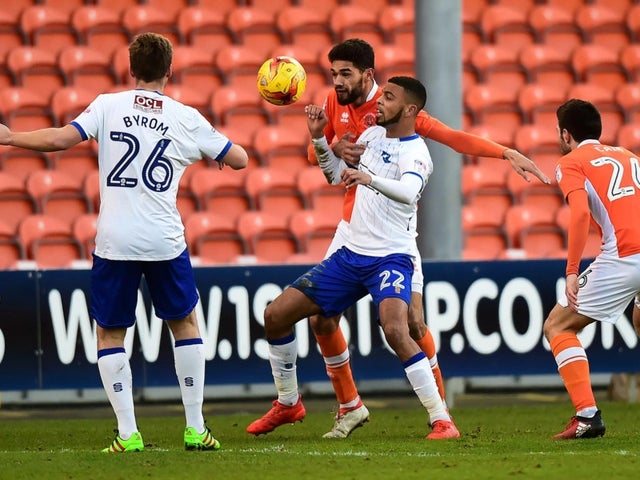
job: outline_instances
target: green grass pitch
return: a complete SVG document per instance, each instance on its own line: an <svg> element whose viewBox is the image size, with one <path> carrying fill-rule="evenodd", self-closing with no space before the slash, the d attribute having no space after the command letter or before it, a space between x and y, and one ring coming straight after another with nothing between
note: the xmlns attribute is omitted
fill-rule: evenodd
<svg viewBox="0 0 640 480"><path fill-rule="evenodd" d="M554 441L550 437L562 429L573 412L568 399L542 404L479 406L454 408L451 412L463 436L459 440L427 441L423 438L428 431L426 413L418 404L401 404L402 408L388 408L393 402L373 400L368 402L372 420L346 440L325 440L320 437L332 426L332 415L327 408L310 402L306 419L294 426L284 425L266 436L254 437L245 433L246 426L270 406L268 399L250 412L240 406L234 413L219 411L214 403L206 408L208 423L223 447L218 452L185 452L182 443L183 417L179 405L162 416L138 413L138 423L147 446L145 452L114 455L101 454L100 450L110 443L115 422L107 405L94 416L82 415L83 406L63 419L59 413L35 417L19 409L0 410L0 478L23 479L124 479L288 479L403 479L581 479L630 479L638 477L640 469L640 404L598 402L608 429L604 438L575 441Z"/></svg>

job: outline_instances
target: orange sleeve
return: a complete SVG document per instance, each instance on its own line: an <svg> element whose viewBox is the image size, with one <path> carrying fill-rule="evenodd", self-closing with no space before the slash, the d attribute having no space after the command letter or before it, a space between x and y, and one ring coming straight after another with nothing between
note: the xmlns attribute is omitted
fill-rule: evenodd
<svg viewBox="0 0 640 480"><path fill-rule="evenodd" d="M570 191L567 197L570 209L570 219L568 231L568 249L566 271L566 275L575 274L579 274L579 266L589 233L591 217L588 202L587 190L581 189Z"/></svg>
<svg viewBox="0 0 640 480"><path fill-rule="evenodd" d="M454 129L433 117L429 116L428 129L424 128L427 124L427 121L419 116L416 122L416 132L422 136L426 137L445 145L459 153L476 156L503 158L503 154L508 148L493 141L482 137L459 130Z"/></svg>

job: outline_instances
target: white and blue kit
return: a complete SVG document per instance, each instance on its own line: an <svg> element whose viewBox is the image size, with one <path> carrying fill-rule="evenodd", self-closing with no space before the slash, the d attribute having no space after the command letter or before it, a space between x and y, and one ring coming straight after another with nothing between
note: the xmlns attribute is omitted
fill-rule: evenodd
<svg viewBox="0 0 640 480"><path fill-rule="evenodd" d="M412 259L415 249L417 203L433 169L433 165L427 146L421 137L416 134L402 138L386 138L386 129L380 126L372 126L359 137L358 142L368 146L360 159L358 168L372 176L372 185L357 185L355 201L345 245L322 262L293 282L292 287L299 289L321 307L325 316L329 317L339 314L369 292L377 307L384 298L398 297L410 303L413 266ZM313 142L321 166L330 183L340 184L340 173L350 166L335 156L324 138Z"/></svg>
<svg viewBox="0 0 640 480"><path fill-rule="evenodd" d="M228 138L216 130L197 110L155 91L136 89L115 93L99 95L72 123L79 131L83 139L95 138L99 144L100 202L92 278L91 315L100 325L107 327L128 327L135 322L135 305L137 301L137 288L141 275L145 275L157 315L165 319L177 319L186 316L198 301L189 259L183 226L176 202L180 179L186 167L205 157L220 161L232 145Z"/></svg>

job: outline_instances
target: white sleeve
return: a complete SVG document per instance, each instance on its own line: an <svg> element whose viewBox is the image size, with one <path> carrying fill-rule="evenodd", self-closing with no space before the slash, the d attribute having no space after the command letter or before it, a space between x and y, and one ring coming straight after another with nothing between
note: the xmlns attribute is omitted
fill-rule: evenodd
<svg viewBox="0 0 640 480"><path fill-rule="evenodd" d="M328 182L332 185L337 185L341 183L341 172L347 168L346 163L334 154L325 136L318 139L312 138L312 142L316 156L318 159L318 163L322 170Z"/></svg>
<svg viewBox="0 0 640 480"><path fill-rule="evenodd" d="M405 204L411 204L422 191L424 183L423 178L412 172L403 174L400 180L396 180L382 177L376 175L370 174L372 180L370 186L392 200Z"/></svg>

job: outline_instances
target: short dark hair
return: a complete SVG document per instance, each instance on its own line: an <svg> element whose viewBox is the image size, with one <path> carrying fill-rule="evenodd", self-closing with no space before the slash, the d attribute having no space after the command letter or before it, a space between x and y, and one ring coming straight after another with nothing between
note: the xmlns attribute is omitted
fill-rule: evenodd
<svg viewBox="0 0 640 480"><path fill-rule="evenodd" d="M387 83L392 83L404 88L405 92L418 107L421 111L426 104L427 94L425 86L418 80L412 77L404 76L394 76L389 79Z"/></svg>
<svg viewBox="0 0 640 480"><path fill-rule="evenodd" d="M163 36L155 33L148 32L137 35L129 47L130 68L135 78L147 82L158 80L164 77L168 72L172 62L173 47L169 40Z"/></svg>
<svg viewBox="0 0 640 480"><path fill-rule="evenodd" d="M372 46L364 40L356 38L352 38L335 45L328 53L329 62L340 61L348 61L353 63L355 67L362 71L371 68L375 68L375 54Z"/></svg>
<svg viewBox="0 0 640 480"><path fill-rule="evenodd" d="M601 116L597 108L590 102L575 98L569 100L557 108L556 114L558 121L558 125L561 131L566 129L571 135L575 141L579 143L588 139L599 139L602 132L602 125Z"/></svg>

